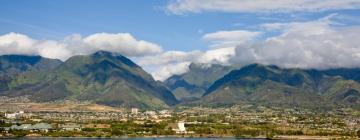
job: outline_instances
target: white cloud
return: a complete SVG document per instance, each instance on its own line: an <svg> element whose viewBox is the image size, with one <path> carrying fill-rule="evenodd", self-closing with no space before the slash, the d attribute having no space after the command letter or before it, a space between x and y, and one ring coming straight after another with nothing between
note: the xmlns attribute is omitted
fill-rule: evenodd
<svg viewBox="0 0 360 140"><path fill-rule="evenodd" d="M207 11L235 12L253 12L257 13L276 12L302 12L306 11L310 12L315 11L336 10L341 9L360 9L360 0L176 0L166 6L167 11L175 14L196 13Z"/></svg>
<svg viewBox="0 0 360 140"><path fill-rule="evenodd" d="M221 48L211 49L207 51L205 51L201 56L200 54L194 62L198 63L213 64L229 64L230 57L231 58L235 56L235 47L225 47Z"/></svg>
<svg viewBox="0 0 360 140"><path fill-rule="evenodd" d="M235 45L237 45L247 43L254 40L254 39L262 34L261 32L255 32L244 30L234 30L230 31L219 31L212 33L205 34L203 37L204 40L213 43L212 47L224 47L228 46L232 47Z"/></svg>
<svg viewBox="0 0 360 140"><path fill-rule="evenodd" d="M0 55L9 54L24 54L31 55L36 54L37 51L35 47L33 47L36 43L36 41L32 39L25 35L14 33L10 33L2 36L0 36Z"/></svg>
<svg viewBox="0 0 360 140"><path fill-rule="evenodd" d="M157 67L159 68L152 72L151 73L154 78L154 79L162 81L166 80L167 78L173 75L181 74L187 72L190 64L192 63L188 61L184 61L186 62L182 62L171 64L165 64L160 66L162 67Z"/></svg>
<svg viewBox="0 0 360 140"><path fill-rule="evenodd" d="M137 62L148 70L152 72L153 76L158 80L164 80L174 74L182 74L188 70L188 65L192 62L210 64L236 64L245 65L253 63L271 64L289 68L307 68L324 69L342 67L360 67L360 26L337 26L342 25L332 20L334 18L338 18L336 14L332 14L323 18L317 20L305 22L275 23L269 23L261 25L260 28L264 28L267 30L275 30L279 31L280 35L271 36L263 40L251 41L262 33L258 32L245 37L236 34L238 30L232 31L221 31L204 35L203 39L216 45L218 47L213 47L206 51L193 51L189 52L173 51L165 52L157 55L140 58ZM252 34L253 32L247 31L243 31L247 33Z"/></svg>
<svg viewBox="0 0 360 140"><path fill-rule="evenodd" d="M253 40L261 34L261 32L255 32L243 30L236 30L232 31L220 31L203 35L203 40L210 42L212 47L206 51L202 51L196 50L188 52L178 51L169 51L155 55L151 55L143 57L136 58L136 62L143 67L148 71L150 71L156 80L160 80L162 81L174 74L181 74L186 72L190 63L215 64L222 64L226 65L230 64L229 60L235 56L235 47L240 44L248 43Z"/></svg>
<svg viewBox="0 0 360 140"><path fill-rule="evenodd" d="M140 57L137 61L138 64L142 66L146 66L161 65L168 64L179 63L187 61L192 61L194 60L201 55L202 55L202 52L200 51L182 52L184 51L169 51L156 55Z"/></svg>
<svg viewBox="0 0 360 140"><path fill-rule="evenodd" d="M57 59L65 60L73 55L73 53L71 50L67 49L67 44L62 44L58 42L54 41L39 41L35 47L38 49L37 55L48 58Z"/></svg>
<svg viewBox="0 0 360 140"><path fill-rule="evenodd" d="M179 51L168 51L160 54L135 58L136 63L145 69L145 70L151 73L154 78L154 79L162 81L175 74L180 74L184 73L188 70L188 66L197 56L202 54L202 52L198 51L187 52Z"/></svg>
<svg viewBox="0 0 360 140"><path fill-rule="evenodd" d="M127 33L109 34L111 33L99 33L87 36L88 37L83 38L79 35L73 35L66 37L63 41L45 40L39 40L33 39L25 35L17 33L11 33L0 36L0 54L17 54L36 55L40 55L44 57L51 58L60 59L64 61L70 57L76 55L90 54L98 50L102 50L120 53L126 56L132 57L157 54L162 52L162 48L158 45L153 43L141 40L136 40L134 37Z"/></svg>
<svg viewBox="0 0 360 140"><path fill-rule="evenodd" d="M170 51L166 52L156 55L147 56L138 58L135 60L139 65L143 67L148 71L150 71L156 80L160 80L162 81L174 74L180 74L185 73L188 69L189 64L193 62L195 63L216 64L229 64L229 59L235 56L235 47L225 47L223 48L216 48L205 51L192 51L188 52L178 51Z"/></svg>
<svg viewBox="0 0 360 140"><path fill-rule="evenodd" d="M141 40L137 40L132 36L128 33L108 34L110 33L97 33L84 38L84 42L88 44L88 46L92 46L96 48L98 50L103 50L121 53L126 56L142 56L145 54L156 54L162 52L162 49L156 44Z"/></svg>
<svg viewBox="0 0 360 140"><path fill-rule="evenodd" d="M272 64L284 67L310 68L323 69L341 67L360 67L360 26L333 26L331 19L326 17L319 20L307 22L277 23L265 25L272 30L280 30L280 35L276 36L270 37L265 40L252 45L241 45L236 48L236 57L232 58L231 62L243 64L257 63L268 64Z"/></svg>

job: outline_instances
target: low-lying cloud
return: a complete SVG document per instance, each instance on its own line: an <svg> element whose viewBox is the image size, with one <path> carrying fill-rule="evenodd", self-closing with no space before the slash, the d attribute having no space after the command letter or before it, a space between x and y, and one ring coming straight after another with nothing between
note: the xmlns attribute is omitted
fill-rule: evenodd
<svg viewBox="0 0 360 140"><path fill-rule="evenodd" d="M127 33L109 34L111 33L101 33L93 34L83 38L79 35L73 35L66 37L63 41L45 40L39 40L33 39L25 35L17 33L11 33L0 36L0 55L9 54L17 54L34 55L38 55L49 58L59 59L64 61L70 57L76 55L80 55L89 54L99 50L102 50L120 53L126 56L130 57L134 57L147 55L151 55L159 53L163 51L161 47L157 44L141 40L137 40L131 35Z"/></svg>
<svg viewBox="0 0 360 140"><path fill-rule="evenodd" d="M170 51L162 53L161 54L142 57L137 60L138 64L142 66L146 69L151 72L155 79L160 80L164 80L171 76L171 75L184 73L188 70L188 66L192 63L216 64L221 64L228 65L231 58L235 56L235 47L224 47L222 48L216 48L205 51L201 51L197 50L188 52L178 51Z"/></svg>
<svg viewBox="0 0 360 140"><path fill-rule="evenodd" d="M205 34L203 39L212 43L210 49L206 51L176 52L166 52L153 56L149 56L141 61L139 61L141 65L148 67L155 66L161 70L154 70L155 68L149 68L156 79L163 80L172 75L184 73L188 70L188 65L192 62L210 64L221 64L225 65L232 64L246 65L254 63L258 63L268 65L275 65L287 68L321 69L338 68L347 68L360 67L360 26L350 26L335 22L332 18L338 18L336 14L332 14L323 18L317 20L304 22L274 23L269 23L258 25L259 31L257 32L238 30L230 31L221 31ZM266 32L272 32L275 31L279 34L266 37L262 40L251 41L262 35Z"/></svg>
<svg viewBox="0 0 360 140"><path fill-rule="evenodd" d="M250 45L240 45L236 47L236 56L231 59L232 63L248 64L253 63L271 64L290 68L309 68L324 69L342 67L360 67L360 26L335 26L337 23L332 22L328 17L322 19L314 21L304 22L280 23L267 24L268 30L280 30L281 34L277 36L267 38L266 40Z"/></svg>

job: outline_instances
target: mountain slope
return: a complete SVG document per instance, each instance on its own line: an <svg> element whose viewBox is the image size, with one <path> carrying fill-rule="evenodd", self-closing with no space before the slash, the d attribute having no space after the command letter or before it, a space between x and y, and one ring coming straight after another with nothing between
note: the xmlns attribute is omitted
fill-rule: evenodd
<svg viewBox="0 0 360 140"><path fill-rule="evenodd" d="M284 69L274 66L268 66L253 64L231 72L215 82L206 92L203 97L198 103L218 105L227 104L235 104L244 103L246 104L271 105L293 107L323 108L339 106L353 106L358 107L360 104L360 97L359 95L360 87L359 83L350 79L346 79L336 74L330 75L325 71L293 69Z"/></svg>
<svg viewBox="0 0 360 140"><path fill-rule="evenodd" d="M43 73L50 70L54 69L62 63L60 60L44 58L39 56L34 56L14 55L2 55L4 56L0 56L0 92L9 90L10 82L18 75L24 73L32 73L30 72L39 73Z"/></svg>
<svg viewBox="0 0 360 140"><path fill-rule="evenodd" d="M166 80L164 82L166 86L170 89L179 100L192 100L200 98L205 92L213 82L220 78L236 67L230 66L225 66L214 64L210 65L202 64L191 63L189 66L189 70L185 73L180 75L174 75L170 77Z"/></svg>
<svg viewBox="0 0 360 140"><path fill-rule="evenodd" d="M91 101L102 104L113 106L140 107L165 107L176 104L178 102L171 92L165 87L154 79L140 67L125 57L120 55L103 51L99 51L91 55L77 56L72 57L51 72L41 76L31 78L32 82L27 79L32 76L24 75L18 76L12 89L6 94L10 96L31 95L32 100L38 101L73 100Z"/></svg>
<svg viewBox="0 0 360 140"><path fill-rule="evenodd" d="M0 75L9 75L16 74L28 71L32 71L49 70L54 68L58 66L62 63L60 60L44 58L39 56L33 56L15 55L2 55L4 56L0 56Z"/></svg>

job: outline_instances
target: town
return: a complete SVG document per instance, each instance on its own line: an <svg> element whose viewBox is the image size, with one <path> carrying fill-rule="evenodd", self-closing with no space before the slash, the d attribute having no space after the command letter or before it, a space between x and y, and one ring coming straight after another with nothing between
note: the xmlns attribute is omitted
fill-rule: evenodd
<svg viewBox="0 0 360 140"><path fill-rule="evenodd" d="M45 136L56 137L228 137L251 138L284 138L286 139L292 136L311 136L331 138L343 138L347 139L360 137L360 112L352 109L339 109L331 111L319 112L303 109L284 109L259 106L246 105L242 106L235 106L223 108L191 107L178 107L165 110L144 110L136 108L123 108L116 112L102 112L74 111L64 112L48 111L28 112L30 111L2 112L0 125L1 137L41 137Z"/></svg>

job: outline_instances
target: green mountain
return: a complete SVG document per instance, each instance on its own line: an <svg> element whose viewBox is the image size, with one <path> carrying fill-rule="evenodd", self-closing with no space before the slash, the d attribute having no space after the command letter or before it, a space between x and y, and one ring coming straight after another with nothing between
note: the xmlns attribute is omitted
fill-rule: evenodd
<svg viewBox="0 0 360 140"><path fill-rule="evenodd" d="M9 90L4 93L8 96L30 95L30 99L41 102L47 101L66 100L92 101L101 104L113 106L138 107L145 108L156 108L165 107L179 103L168 89L159 82L155 81L152 76L147 73L140 67L127 58L118 54L103 51L99 51L91 55L75 56L70 58L55 69L48 73L41 73L31 72L19 75L9 83L10 90Z"/></svg>
<svg viewBox="0 0 360 140"><path fill-rule="evenodd" d="M4 56L0 56L0 75L11 75L29 71L36 71L49 70L53 69L58 66L62 63L60 60L44 58L39 56L34 56L14 55L2 55Z"/></svg>
<svg viewBox="0 0 360 140"><path fill-rule="evenodd" d="M173 93L176 97L178 99L184 101L195 100L200 98L211 85L213 82L222 77L236 67L230 66L224 66L216 64L209 65L205 64L200 64L192 63L189 65L189 69L186 73L179 75L174 75L165 80L164 83Z"/></svg>
<svg viewBox="0 0 360 140"><path fill-rule="evenodd" d="M40 72L38 73L46 72L55 68L61 64L62 63L60 60L44 58L39 56L34 56L14 55L2 55L4 56L0 56L0 92L9 90L9 88L8 83L12 81L13 77L14 77L20 74L30 72Z"/></svg>
<svg viewBox="0 0 360 140"><path fill-rule="evenodd" d="M285 69L274 66L269 66L254 64L243 67L238 70L233 70L222 78L218 79L214 84L210 86L200 101L193 102L196 104L219 105L242 104L249 104L275 106L318 108L329 108L345 106L360 108L360 85L358 81L355 81L360 73L353 73L358 69L335 69L322 71L318 70ZM352 73L354 76L345 77L347 73Z"/></svg>
<svg viewBox="0 0 360 140"><path fill-rule="evenodd" d="M122 55L103 51L99 51L93 54L76 56L70 58L64 62L57 60L43 58L39 56L32 56L10 55L0 56L0 95L13 97L27 95L32 101L45 102L68 100L89 101L104 105L115 106L149 108L160 108L172 106L179 103L178 99L183 101L183 105L204 105L217 106L239 104L247 104L286 107L326 108L351 107L360 109L360 68L344 68L324 70L304 69L291 69L255 64L242 67L198 64L191 64L187 73L172 76L163 83L156 81L138 65Z"/></svg>

